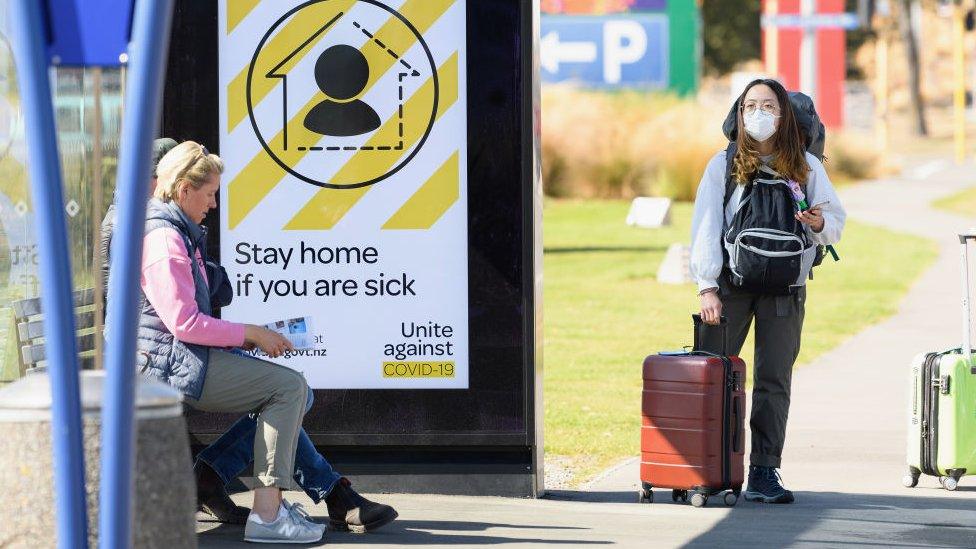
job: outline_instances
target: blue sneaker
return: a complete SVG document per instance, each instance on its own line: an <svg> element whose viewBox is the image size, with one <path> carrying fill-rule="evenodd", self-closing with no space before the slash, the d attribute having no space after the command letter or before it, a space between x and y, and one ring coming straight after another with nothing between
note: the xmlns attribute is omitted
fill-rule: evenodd
<svg viewBox="0 0 976 549"><path fill-rule="evenodd" d="M776 469L772 467L756 466L750 465L747 488L744 494L745 500L765 503L788 504L794 502L794 497L792 492L784 488L781 483L781 478Z"/></svg>

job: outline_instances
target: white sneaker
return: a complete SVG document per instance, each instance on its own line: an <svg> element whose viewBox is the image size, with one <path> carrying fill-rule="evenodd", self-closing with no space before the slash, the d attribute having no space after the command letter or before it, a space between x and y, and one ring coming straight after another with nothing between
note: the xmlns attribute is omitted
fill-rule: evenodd
<svg viewBox="0 0 976 549"><path fill-rule="evenodd" d="M303 506L299 503L290 503L286 500L282 499L283 506L288 509L291 514L296 516L296 518L304 521L312 527L319 528L323 535L329 527L326 524L315 522L305 510Z"/></svg>
<svg viewBox="0 0 976 549"><path fill-rule="evenodd" d="M276 521L265 523L253 510L246 521L244 540L248 542L261 543L313 543L321 540L325 531L325 525L312 522L300 504L290 504L283 499Z"/></svg>

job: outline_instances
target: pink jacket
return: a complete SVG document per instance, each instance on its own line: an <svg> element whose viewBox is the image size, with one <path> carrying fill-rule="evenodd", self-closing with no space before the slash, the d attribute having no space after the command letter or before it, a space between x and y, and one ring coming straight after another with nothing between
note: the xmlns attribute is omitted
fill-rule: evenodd
<svg viewBox="0 0 976 549"><path fill-rule="evenodd" d="M244 345L245 326L241 324L214 318L200 312L195 300L195 288L188 251L179 233L172 228L161 228L149 232L144 238L144 247L142 264L141 287L147 298L168 330L181 342L216 347L234 347ZM205 279L206 273L202 257L198 249L196 258Z"/></svg>

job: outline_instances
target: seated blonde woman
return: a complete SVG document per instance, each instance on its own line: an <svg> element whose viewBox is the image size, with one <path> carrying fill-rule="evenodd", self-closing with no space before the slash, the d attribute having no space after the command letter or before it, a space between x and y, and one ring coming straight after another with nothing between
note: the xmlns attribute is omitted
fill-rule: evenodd
<svg viewBox="0 0 976 549"><path fill-rule="evenodd" d="M215 204L224 164L198 143L187 141L175 147L159 161L157 190L148 206L141 284L143 295L138 335L139 363L142 372L159 379L184 392L186 404L203 411L256 413L256 435L254 439L254 474L261 487L254 490L253 507L245 526L245 541L304 543L320 541L326 526L311 522L299 506L290 504L280 495L283 489L299 489L294 479L295 452L309 390L302 375L289 368L224 350L232 347L259 348L273 358L292 348L288 339L265 328L217 319L211 316L211 304L203 257L205 234L200 224Z"/></svg>

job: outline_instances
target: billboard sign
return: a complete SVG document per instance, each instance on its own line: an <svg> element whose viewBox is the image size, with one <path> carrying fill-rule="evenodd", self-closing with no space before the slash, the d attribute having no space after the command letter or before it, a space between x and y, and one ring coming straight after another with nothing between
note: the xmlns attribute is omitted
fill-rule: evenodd
<svg viewBox="0 0 976 549"><path fill-rule="evenodd" d="M220 1L220 147L226 167L221 186L221 256L235 290L234 303L223 311L225 319L270 326L289 336L297 350L274 361L301 371L316 389L466 388L468 384L467 132L465 0L301 0Z"/></svg>

